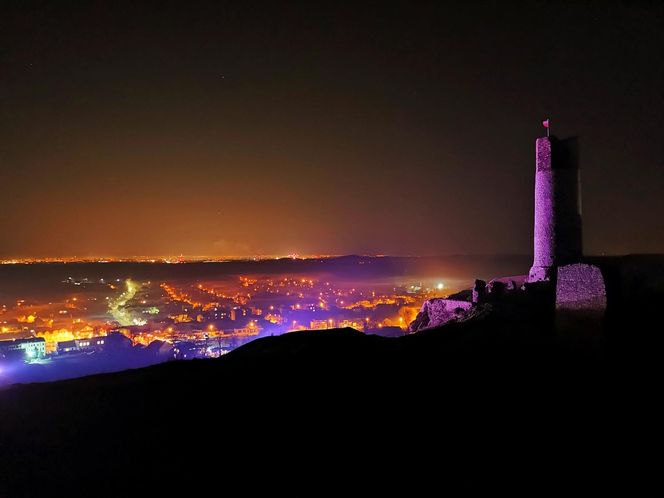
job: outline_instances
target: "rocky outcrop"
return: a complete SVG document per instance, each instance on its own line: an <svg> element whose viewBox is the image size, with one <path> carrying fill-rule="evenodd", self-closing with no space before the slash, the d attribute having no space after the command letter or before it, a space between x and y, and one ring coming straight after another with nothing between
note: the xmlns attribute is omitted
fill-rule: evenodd
<svg viewBox="0 0 664 498"><path fill-rule="evenodd" d="M470 317L473 306L472 302L450 299L436 298L424 302L422 307L415 320L410 324L409 329L412 332L440 326L453 321L458 322L466 320Z"/></svg>

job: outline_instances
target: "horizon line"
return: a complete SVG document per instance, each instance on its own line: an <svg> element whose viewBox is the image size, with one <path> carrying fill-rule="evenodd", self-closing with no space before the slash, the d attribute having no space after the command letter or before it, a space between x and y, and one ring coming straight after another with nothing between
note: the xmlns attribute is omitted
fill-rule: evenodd
<svg viewBox="0 0 664 498"><path fill-rule="evenodd" d="M363 258L410 258L415 259L469 257L512 257L527 258L532 257L532 253L509 253L459 253L418 255L414 254L365 254L354 253L342 254L309 254L233 256L144 256L53 256L37 257L29 256L0 258L0 265L48 263L146 263L165 264L242 262L280 260L296 260L335 259L352 257ZM584 255L584 258L607 257L643 256L662 256L664 253L645 253L631 252L629 253L605 253Z"/></svg>
<svg viewBox="0 0 664 498"><path fill-rule="evenodd" d="M266 254L239 256L220 256L202 255L186 256L182 255L154 256L139 255L125 256L81 256L77 255L65 256L17 256L0 258L0 263L42 261L76 261L109 262L134 261L149 262L182 261L186 262L215 261L238 261L291 259L296 260L326 259L350 257L379 258L419 258L452 257L470 257L521 256L525 257L533 255L525 253L459 253L437 254L393 254L371 253L346 253L344 254L298 254L278 255Z"/></svg>

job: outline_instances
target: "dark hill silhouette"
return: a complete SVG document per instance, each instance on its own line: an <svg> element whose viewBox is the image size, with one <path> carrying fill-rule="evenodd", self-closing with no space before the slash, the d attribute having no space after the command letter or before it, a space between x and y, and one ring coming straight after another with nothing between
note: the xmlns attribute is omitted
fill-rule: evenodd
<svg viewBox="0 0 664 498"><path fill-rule="evenodd" d="M368 336L350 329L295 333L257 340L218 360L175 362L142 369L53 383L21 386L0 392L2 496L125 496L133 494L164 495L183 485L189 496L202 495L210 482L306 493L313 489L402 490L412 493L435 486L439 491L508 489L539 494L556 490L634 489L633 471L645 472L636 453L624 458L632 437L647 426L647 416L637 425L621 416L627 402L631 410L637 409L638 392L620 384L606 360L595 353L572 351L554 341L545 326L533 335L534 321L507 322L500 316L396 339ZM635 370L622 381L641 377Z"/></svg>
<svg viewBox="0 0 664 498"><path fill-rule="evenodd" d="M300 332L256 340L219 359L172 362L151 367L46 384L16 386L0 391L0 496L156 496L221 494L239 486L243 492L286 492L294 496L338 493L458 494L459 490L530 495L620 493L633 495L652 490L656 459L648 449L660 424L658 408L662 337L652 319L662 298L661 271L645 271L633 256L606 268L609 309L605 339L591 349L560 341L553 331L552 309L537 303L515 302L475 320L398 338L371 336L350 329Z"/></svg>

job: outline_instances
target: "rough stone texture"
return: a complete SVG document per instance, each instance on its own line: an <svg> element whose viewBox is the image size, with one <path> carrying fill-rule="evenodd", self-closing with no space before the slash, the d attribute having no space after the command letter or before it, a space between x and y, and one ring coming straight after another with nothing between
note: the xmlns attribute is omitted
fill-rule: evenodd
<svg viewBox="0 0 664 498"><path fill-rule="evenodd" d="M554 263L554 214L553 186L554 178L551 157L551 142L547 136L536 140L536 165L535 188L535 199L534 208L535 212L534 231L534 253L533 268L543 269L552 267ZM549 273L543 272L548 277Z"/></svg>
<svg viewBox="0 0 664 498"><path fill-rule="evenodd" d="M465 319L473 307L472 302L439 298L424 301L421 310L416 319L409 327L411 331L416 331L440 326L452 321L461 321Z"/></svg>
<svg viewBox="0 0 664 498"><path fill-rule="evenodd" d="M573 264L559 267L557 272L556 295L556 309L598 311L603 313L606 308L606 291L603 277L601 271L597 266L586 264Z"/></svg>
<svg viewBox="0 0 664 498"><path fill-rule="evenodd" d="M534 258L528 281L531 282L549 280L555 275L555 267L561 265L578 261L582 254L581 218L577 140L573 138L561 141L546 136L536 140L535 210L534 231Z"/></svg>
<svg viewBox="0 0 664 498"><path fill-rule="evenodd" d="M593 341L601 334L602 323L607 304L605 283L601 270L597 266L586 264L572 264L557 268L556 289L556 328L558 333L574 338L576 342Z"/></svg>

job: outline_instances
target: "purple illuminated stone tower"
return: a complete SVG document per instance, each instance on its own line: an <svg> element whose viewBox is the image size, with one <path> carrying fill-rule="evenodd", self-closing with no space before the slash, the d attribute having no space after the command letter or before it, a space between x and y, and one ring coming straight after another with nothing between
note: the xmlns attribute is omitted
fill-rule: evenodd
<svg viewBox="0 0 664 498"><path fill-rule="evenodd" d="M536 165L535 186L534 261L528 277L528 282L548 281L555 277L557 267L579 261L582 255L582 235L580 189L580 178L578 164L578 142L576 138L558 140L554 137L543 137L536 140Z"/></svg>

